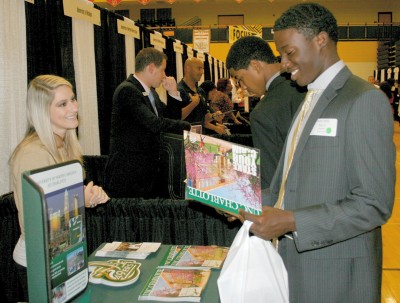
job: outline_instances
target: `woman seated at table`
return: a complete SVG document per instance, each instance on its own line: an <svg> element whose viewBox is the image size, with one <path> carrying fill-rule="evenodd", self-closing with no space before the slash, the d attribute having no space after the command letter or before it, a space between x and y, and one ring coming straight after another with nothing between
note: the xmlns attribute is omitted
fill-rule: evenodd
<svg viewBox="0 0 400 303"><path fill-rule="evenodd" d="M223 122L224 115L221 111L217 111L215 112L206 114L206 122L210 122L209 123L219 127L221 127L225 130L224 131L222 134L232 135L229 129ZM206 130L206 134L211 134L216 133L211 130L207 129Z"/></svg>
<svg viewBox="0 0 400 303"><path fill-rule="evenodd" d="M229 99L229 94L232 89L232 85L229 78L220 78L217 83L217 91L210 91L210 107L215 111L221 111L224 115L223 123L226 123L231 121L236 124L240 124L242 123L238 120L233 111L234 106L230 98Z"/></svg>
<svg viewBox="0 0 400 303"><path fill-rule="evenodd" d="M17 208L21 234L13 253L13 258L16 263L19 281L23 290L23 301L28 301L25 236L23 209L21 175L24 171L28 171L72 160L78 160L82 163L82 150L77 137L76 130L78 126L78 104L70 83L63 78L52 75L43 75L35 77L30 83L27 94L27 133L11 155L10 162L15 203ZM109 198L102 188L94 185L90 181L84 190L85 207L92 207L107 202Z"/></svg>

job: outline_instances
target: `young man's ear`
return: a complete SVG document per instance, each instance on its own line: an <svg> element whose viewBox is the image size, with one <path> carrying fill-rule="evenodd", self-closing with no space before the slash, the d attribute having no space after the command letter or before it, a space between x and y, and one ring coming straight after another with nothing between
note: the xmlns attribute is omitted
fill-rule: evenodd
<svg viewBox="0 0 400 303"><path fill-rule="evenodd" d="M252 68L258 72L260 72L261 68L260 62L257 60L251 60L249 64L249 68L250 67Z"/></svg>
<svg viewBox="0 0 400 303"><path fill-rule="evenodd" d="M320 48L324 48L328 44L329 38L328 32L322 31L316 36L316 40Z"/></svg>

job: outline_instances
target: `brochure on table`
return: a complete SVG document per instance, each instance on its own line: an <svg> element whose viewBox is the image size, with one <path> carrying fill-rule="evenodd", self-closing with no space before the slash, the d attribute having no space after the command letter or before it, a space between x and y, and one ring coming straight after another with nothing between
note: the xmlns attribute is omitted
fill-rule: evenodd
<svg viewBox="0 0 400 303"><path fill-rule="evenodd" d="M27 257L29 300L33 302L47 302L58 303L67 302L86 288L88 281L88 266L87 247L85 231L83 170L79 161L71 161L64 163L22 173L22 182L25 234Z"/></svg>
<svg viewBox="0 0 400 303"><path fill-rule="evenodd" d="M186 169L186 198L195 200L213 207L222 211L235 215L239 214L239 209L258 215L262 213L260 171L260 154L259 149L237 144L216 138L192 132L184 131L184 142Z"/></svg>

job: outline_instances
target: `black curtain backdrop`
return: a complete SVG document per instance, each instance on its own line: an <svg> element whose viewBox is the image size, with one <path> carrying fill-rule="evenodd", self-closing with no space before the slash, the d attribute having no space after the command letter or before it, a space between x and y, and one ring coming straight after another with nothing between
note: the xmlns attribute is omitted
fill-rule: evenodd
<svg viewBox="0 0 400 303"><path fill-rule="evenodd" d="M211 77L211 76L209 60L209 55L207 54L205 54L204 69L204 79L205 81L213 79Z"/></svg>
<svg viewBox="0 0 400 303"><path fill-rule="evenodd" d="M52 40L50 37L50 33L48 30L48 18L45 4L45 0L36 0L34 5L25 1L26 32L27 58L27 74L28 82L38 75L45 74L55 74L57 73L55 61L55 57L53 55L54 46L52 46Z"/></svg>
<svg viewBox="0 0 400 303"><path fill-rule="evenodd" d="M211 79L215 84L216 82L215 75L214 71L215 69L216 59L214 58L212 58L212 63L211 68L212 68L210 72L211 72Z"/></svg>
<svg viewBox="0 0 400 303"><path fill-rule="evenodd" d="M176 54L174 51L173 42L174 44L175 40L170 38L168 39L167 37L163 37L166 38L166 47L165 52L168 58L167 61L167 65L166 72L167 76L172 76L176 79L177 79L176 60Z"/></svg>
<svg viewBox="0 0 400 303"><path fill-rule="evenodd" d="M136 39L135 37L135 54L137 54L142 48L143 50L143 37L144 27L136 24L139 28L140 34L140 39Z"/></svg>
<svg viewBox="0 0 400 303"><path fill-rule="evenodd" d="M153 47L150 42L150 33L154 33L154 31L152 30L146 29L148 28L143 28L143 37L142 35L143 43L143 48L152 47Z"/></svg>
<svg viewBox="0 0 400 303"><path fill-rule="evenodd" d="M219 66L219 60L217 60L219 59L215 60L215 62L217 70L217 77L216 81L217 81L221 78L222 78L221 72Z"/></svg>
<svg viewBox="0 0 400 303"><path fill-rule="evenodd" d="M3 302L18 302L23 301L23 298L19 284L15 261L13 259L13 251L20 235L20 229L18 219L18 212L16 208L13 196L13 192L0 196L0 219L1 217L0 232L1 236L0 241L0 268L1 266L0 284L2 289L0 296Z"/></svg>
<svg viewBox="0 0 400 303"><path fill-rule="evenodd" d="M101 26L94 26L94 40L96 72L96 86L98 101L98 120L99 126L100 146L101 154L108 154L109 142L112 99L113 92L112 88L117 84L113 83L114 77L112 77L113 72L113 68L111 61L109 49L110 41L109 36L108 15L109 15L108 11L95 5L100 11Z"/></svg>
<svg viewBox="0 0 400 303"><path fill-rule="evenodd" d="M117 28L117 19L123 20L123 17L111 12L102 10L101 18L102 22L102 27L95 26L95 43L96 65L97 88L98 100L99 126L101 155L107 155L109 151L110 137L111 111L112 107L112 96L117 86L127 78L126 69L125 36L118 33Z"/></svg>
<svg viewBox="0 0 400 303"><path fill-rule="evenodd" d="M183 52L182 57L183 67L185 63L188 58L187 51L187 46L185 43L183 46Z"/></svg>
<svg viewBox="0 0 400 303"><path fill-rule="evenodd" d="M63 4L63 0L54 0L52 1L46 1L48 21L48 26L46 30L49 33L51 46L49 50L51 52L50 55L55 61L55 74L63 77L70 81L74 88L75 86L75 74L73 60L72 28L72 19L64 15Z"/></svg>

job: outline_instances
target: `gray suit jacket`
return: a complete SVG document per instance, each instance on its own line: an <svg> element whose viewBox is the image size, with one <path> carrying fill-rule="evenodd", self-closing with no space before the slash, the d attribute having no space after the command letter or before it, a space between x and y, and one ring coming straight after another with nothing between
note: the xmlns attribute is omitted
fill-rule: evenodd
<svg viewBox="0 0 400 303"><path fill-rule="evenodd" d="M297 231L293 236L294 240L282 239L279 251L285 262L288 271L291 302L341 302L352 302L373 303L380 302L381 275L382 263L381 225L385 223L391 215L394 199L395 171L395 147L393 143L393 120L389 103L383 93L366 82L355 76L345 67L339 73L322 94L308 120L300 138L286 183L284 204L286 209L294 212ZM320 118L337 119L337 133L335 137L310 135L315 124ZM268 194L264 203L273 206L277 198L282 178L284 156L282 156Z"/></svg>

